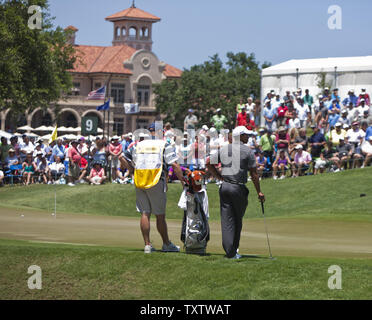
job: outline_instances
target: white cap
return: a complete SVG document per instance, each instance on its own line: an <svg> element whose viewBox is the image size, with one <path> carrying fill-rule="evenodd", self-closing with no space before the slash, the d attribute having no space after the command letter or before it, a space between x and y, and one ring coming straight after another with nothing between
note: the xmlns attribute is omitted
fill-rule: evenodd
<svg viewBox="0 0 372 320"><path fill-rule="evenodd" d="M303 146L300 144L299 144L294 148L298 150L303 149Z"/></svg>
<svg viewBox="0 0 372 320"><path fill-rule="evenodd" d="M329 90L329 88L327 87L325 87L324 90Z"/></svg>
<svg viewBox="0 0 372 320"><path fill-rule="evenodd" d="M351 127L349 125L345 123L343 126L344 129Z"/></svg>
<svg viewBox="0 0 372 320"><path fill-rule="evenodd" d="M369 139L367 140L372 141L372 136L369 136Z"/></svg>
<svg viewBox="0 0 372 320"><path fill-rule="evenodd" d="M221 108L219 108L215 111L217 112L221 111Z"/></svg>
<svg viewBox="0 0 372 320"><path fill-rule="evenodd" d="M248 129L244 126L239 126L235 128L232 133L232 136L237 137L235 136L239 136L243 134L247 134L248 136L249 132Z"/></svg>
<svg viewBox="0 0 372 320"><path fill-rule="evenodd" d="M116 135L112 137L111 140L119 140L120 138L120 137Z"/></svg>
<svg viewBox="0 0 372 320"><path fill-rule="evenodd" d="M142 132L140 133L139 134L139 138L145 138L146 136L146 134Z"/></svg>
<svg viewBox="0 0 372 320"><path fill-rule="evenodd" d="M349 91L349 92L354 93L354 90L352 89L350 90Z"/></svg>
<svg viewBox="0 0 372 320"><path fill-rule="evenodd" d="M208 126L207 125L203 125L202 128L203 130L208 131Z"/></svg>
<svg viewBox="0 0 372 320"><path fill-rule="evenodd" d="M211 133L215 133L217 131L216 128L212 127L209 129L210 134Z"/></svg>
<svg viewBox="0 0 372 320"><path fill-rule="evenodd" d="M347 113L349 112L345 109L344 108L341 112L342 114Z"/></svg>
<svg viewBox="0 0 372 320"><path fill-rule="evenodd" d="M361 99L360 102L365 102L365 99Z"/></svg>
<svg viewBox="0 0 372 320"><path fill-rule="evenodd" d="M342 125L342 124L338 122L338 123L335 124L335 127L341 127Z"/></svg>

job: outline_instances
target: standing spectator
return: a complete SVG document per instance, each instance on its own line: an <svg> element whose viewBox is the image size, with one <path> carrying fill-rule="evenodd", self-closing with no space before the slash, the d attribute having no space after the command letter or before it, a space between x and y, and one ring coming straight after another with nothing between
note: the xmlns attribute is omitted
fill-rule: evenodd
<svg viewBox="0 0 372 320"><path fill-rule="evenodd" d="M237 114L236 123L235 122L235 127L240 126L245 126L246 128L248 121L247 122L248 117L248 114L246 112L246 107L244 104L241 109L241 112Z"/></svg>
<svg viewBox="0 0 372 320"><path fill-rule="evenodd" d="M293 101L293 96L291 95L289 89L288 91L287 89L286 94L283 98L283 99L286 104L288 104L288 103Z"/></svg>
<svg viewBox="0 0 372 320"><path fill-rule="evenodd" d="M195 130L196 126L196 125L198 122L198 121L197 117L193 114L194 112L193 108L188 110L188 115L185 117L184 122L184 129L185 131L189 129L190 130Z"/></svg>
<svg viewBox="0 0 372 320"><path fill-rule="evenodd" d="M104 170L104 168L102 167L100 162L96 162L93 164L93 168L91 170L90 174L87 179L91 184L98 185L102 184L105 180L106 178Z"/></svg>
<svg viewBox="0 0 372 320"><path fill-rule="evenodd" d="M362 99L366 100L365 101L365 104L369 106L370 106L370 97L368 93L366 93L366 89L361 89L361 92L358 98L357 105L358 106L359 106Z"/></svg>
<svg viewBox="0 0 372 320"><path fill-rule="evenodd" d="M109 153L111 157L111 162L112 178L112 182L115 183L117 182L117 170L120 166L119 161L119 157L122 153L122 146L119 142L119 138L118 136L114 136L111 140L111 142L109 146Z"/></svg>
<svg viewBox="0 0 372 320"><path fill-rule="evenodd" d="M291 161L286 152L284 149L280 149L275 160L273 164L273 178L274 180L278 179L277 172L281 173L280 179L284 179L285 177L286 169L291 165Z"/></svg>
<svg viewBox="0 0 372 320"><path fill-rule="evenodd" d="M11 146L14 150L15 151L15 155L18 157L20 157L20 147L18 143L18 137L16 136L12 136L10 139Z"/></svg>
<svg viewBox="0 0 372 320"><path fill-rule="evenodd" d="M301 98L298 98L296 103L295 104L295 108L297 112L299 120L300 120L300 127L302 128L306 128L307 126L307 122L309 122L311 117L310 109L304 102Z"/></svg>
<svg viewBox="0 0 372 320"><path fill-rule="evenodd" d="M311 115L314 111L313 104L314 106L314 102L313 95L312 97L309 93L309 89L306 89L305 92L305 96L304 94L303 100L305 105L308 106L309 110Z"/></svg>
<svg viewBox="0 0 372 320"><path fill-rule="evenodd" d="M271 131L275 131L276 129L276 111L271 105L271 101L269 100L267 100L263 112L263 114L265 121L266 128Z"/></svg>
<svg viewBox="0 0 372 320"><path fill-rule="evenodd" d="M26 156L25 160L22 165L23 173L22 172L23 179L23 183L26 185L30 185L28 184L33 183L33 176L36 170L37 170L36 165L33 161L32 153L28 153Z"/></svg>
<svg viewBox="0 0 372 320"><path fill-rule="evenodd" d="M351 103L352 103L353 107L355 107L357 106L358 98L354 93L354 91L352 88L350 91L349 89L348 95L342 102L343 106L346 107Z"/></svg>
<svg viewBox="0 0 372 320"><path fill-rule="evenodd" d="M80 168L81 156L78 150L77 151L77 147L79 143L77 140L73 140L69 149L68 150L69 165L68 172L68 178L69 182L68 185L71 186L75 186L75 181L79 180L80 174Z"/></svg>
<svg viewBox="0 0 372 320"><path fill-rule="evenodd" d="M289 117L288 126L287 124L288 129L294 129L292 128L300 129L301 127L301 122L299 118L298 119L298 114L295 110L291 113L291 117Z"/></svg>
<svg viewBox="0 0 372 320"><path fill-rule="evenodd" d="M80 155L86 159L87 159L88 155L88 151L89 151L86 142L85 144L85 139L86 138L82 137L78 140L79 143L77 147L78 152L79 150Z"/></svg>
<svg viewBox="0 0 372 320"><path fill-rule="evenodd" d="M259 144L260 149L263 153L265 157L269 160L269 165L272 166L273 161L273 157L275 141L276 138L274 134L273 136L271 132L272 131L265 129L265 132L261 137Z"/></svg>
<svg viewBox="0 0 372 320"><path fill-rule="evenodd" d="M244 101L244 100L245 99L241 98L240 97L239 102L236 107L236 113L240 113L242 110L243 106L245 106Z"/></svg>
<svg viewBox="0 0 372 320"><path fill-rule="evenodd" d="M305 171L309 169L312 158L310 154L306 151L304 151L302 145L301 146L300 144L295 147L296 153L294 157L294 161L293 168L294 176L297 177L303 175Z"/></svg>
<svg viewBox="0 0 372 320"><path fill-rule="evenodd" d="M288 108L284 103L280 103L280 104L277 110L277 122L278 126L284 126L286 120L285 115L288 110Z"/></svg>
<svg viewBox="0 0 372 320"><path fill-rule="evenodd" d="M325 139L324 134L321 133L319 128L312 124L313 134L310 138L309 141L311 149L311 155L313 158L317 158L319 157L322 150L326 144L326 140Z"/></svg>
<svg viewBox="0 0 372 320"><path fill-rule="evenodd" d="M256 101L254 108L254 117L255 125L258 127L260 125L261 121L261 106L259 101Z"/></svg>
<svg viewBox="0 0 372 320"><path fill-rule="evenodd" d="M249 119L254 121L255 119L255 115L254 113L256 105L255 104L253 101L252 97L248 97L246 107L246 111L248 114Z"/></svg>
<svg viewBox="0 0 372 320"><path fill-rule="evenodd" d="M221 128L222 130L228 122L227 118L223 115L221 110L219 107L216 111L216 113L212 118L212 122L217 131L220 132Z"/></svg>
<svg viewBox="0 0 372 320"><path fill-rule="evenodd" d="M361 99L358 107L356 108L358 112L358 117L362 118L365 111L369 112L369 108L371 108L366 104L365 99Z"/></svg>
<svg viewBox="0 0 372 320"><path fill-rule="evenodd" d="M329 110L328 122L327 131L332 130L335 126L335 125L338 121L340 117L340 116L334 109L330 109L332 110Z"/></svg>
<svg viewBox="0 0 372 320"><path fill-rule="evenodd" d="M106 158L106 147L104 141L105 140L99 139L97 140L96 141L96 146L94 150L93 151L93 162L100 162L103 167L105 167L107 163Z"/></svg>
<svg viewBox="0 0 372 320"><path fill-rule="evenodd" d="M0 154L0 165L4 163L6 158L8 157L8 153L11 148L11 146L12 145L8 144L7 138L3 137L1 137Z"/></svg>
<svg viewBox="0 0 372 320"><path fill-rule="evenodd" d="M22 138L23 142L21 143L19 147L20 151L20 159L22 163L24 162L28 153L33 153L34 151L34 146L27 135L23 135Z"/></svg>

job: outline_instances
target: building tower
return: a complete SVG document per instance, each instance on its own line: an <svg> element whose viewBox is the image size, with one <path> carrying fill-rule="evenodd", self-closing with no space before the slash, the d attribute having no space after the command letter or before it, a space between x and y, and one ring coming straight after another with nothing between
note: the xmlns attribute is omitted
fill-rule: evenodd
<svg viewBox="0 0 372 320"><path fill-rule="evenodd" d="M114 28L114 33L112 42L113 46L122 45L127 45L138 50L143 49L150 51L152 51L152 25L162 19L135 7L134 0L132 6L129 8L104 18L108 21L113 22Z"/></svg>

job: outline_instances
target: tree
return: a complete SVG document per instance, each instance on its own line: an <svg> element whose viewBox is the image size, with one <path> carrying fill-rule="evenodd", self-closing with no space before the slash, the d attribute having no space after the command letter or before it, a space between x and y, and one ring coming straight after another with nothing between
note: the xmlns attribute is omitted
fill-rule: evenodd
<svg viewBox="0 0 372 320"><path fill-rule="evenodd" d="M155 85L154 91L156 95L156 101L157 111L166 116L165 121L170 121L178 128L183 127L183 121L188 109L191 108L195 109L201 122L208 124L212 116L217 108L221 108L223 112L231 122L228 126L233 127L235 120L235 108L241 97L246 100L250 95L260 97L260 80L261 68L269 66L266 62L260 67L259 63L252 52L249 56L243 52L235 54L230 51L227 55L227 62L224 64L216 53L202 64L192 66L190 69L185 69L180 79L174 80L166 80L159 84Z"/></svg>
<svg viewBox="0 0 372 320"><path fill-rule="evenodd" d="M59 27L54 29L49 12L48 0L0 0L0 105L3 109L9 108L16 113L22 113L27 109L31 110L39 107L46 108L60 99L63 94L69 92L72 85L71 74L67 71L72 68L75 61L75 51L72 45L67 44L69 33L64 31ZM42 15L42 29L31 29L28 22L33 15L28 13L28 8L32 5L40 6Z"/></svg>

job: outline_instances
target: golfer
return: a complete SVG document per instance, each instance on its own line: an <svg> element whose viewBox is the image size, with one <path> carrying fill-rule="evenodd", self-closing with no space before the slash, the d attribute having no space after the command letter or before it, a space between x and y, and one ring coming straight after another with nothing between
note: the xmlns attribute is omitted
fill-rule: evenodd
<svg viewBox="0 0 372 320"><path fill-rule="evenodd" d="M180 167L177 162L178 157L173 147L168 143L162 139L162 125L160 125L161 129L160 134L155 135L155 124L151 124L149 128L152 137L131 145L125 152L124 156L119 159L131 172L134 172L134 181L136 189L136 203L137 209L141 214L140 226L145 245L144 252L149 254L155 250L150 241L150 217L153 213L156 217L157 229L161 236L163 241L162 251L167 252L180 252L180 247L175 245L169 240L167 226L165 218L166 206L166 198L167 184L166 180L167 172L167 166L172 166L174 172L183 185L185 181Z"/></svg>
<svg viewBox="0 0 372 320"><path fill-rule="evenodd" d="M233 143L223 147L207 161L207 167L211 174L218 179L223 181L219 190L220 200L221 225L222 233L222 244L228 258L238 259L242 258L237 251L239 247L242 225L242 220L248 204L248 197L249 191L246 186L249 171L260 201L264 203L265 199L264 194L261 192L259 178L256 168L256 161L253 151L247 145L249 132L245 126L238 126L232 131ZM221 172L217 171L214 165L221 163Z"/></svg>

